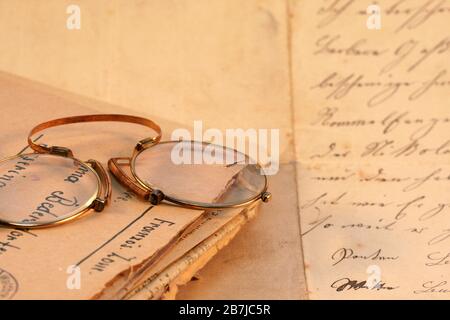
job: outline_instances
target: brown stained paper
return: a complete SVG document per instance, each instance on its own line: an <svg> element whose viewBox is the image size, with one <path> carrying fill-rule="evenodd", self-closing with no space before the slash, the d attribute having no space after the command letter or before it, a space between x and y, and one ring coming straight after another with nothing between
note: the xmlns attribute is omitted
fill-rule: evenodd
<svg viewBox="0 0 450 320"><path fill-rule="evenodd" d="M2 298L15 299L44 299L49 298L64 299L93 298L112 283L117 275L124 273L132 277L137 270L155 261L168 249L173 247L175 241L201 221L204 212L165 205L153 207L146 202L138 199L118 185L113 178L113 196L110 203L103 212L92 214L74 222L51 228L36 230L19 230L4 228L0 229L0 263L2 287ZM62 115L61 106L64 106L64 115L92 113L89 109L59 95L55 95L38 86L23 80L2 74L0 78L0 101L3 113L13 115L1 119L4 132L0 157L5 157L21 152L30 152L25 146L27 132L45 116L46 120ZM130 155L135 142L154 133L142 127L125 124L102 123L104 124L85 124L51 129L36 137L42 143L71 147L76 157L97 159L104 164L109 157ZM204 194L209 194L212 200L220 193L231 176L224 177L223 186L215 189L210 186L205 186ZM74 287L72 266L79 266L81 274L81 289ZM202 236L203 240L228 220L222 219L210 233ZM20 203L25 194L16 194L10 201ZM36 118L31 119L28 115L39 110L40 106L45 106ZM199 241L190 243L195 246Z"/></svg>
<svg viewBox="0 0 450 320"><path fill-rule="evenodd" d="M381 30L369 30L366 26L368 1L339 0L335 1L291 1L295 115L301 224L307 281L310 298L355 299L382 299L399 298L448 299L450 291L448 272L450 238L448 216L450 208L448 187L450 171L449 100L450 77L449 70L450 40L449 29L450 1L376 1L381 9Z"/></svg>

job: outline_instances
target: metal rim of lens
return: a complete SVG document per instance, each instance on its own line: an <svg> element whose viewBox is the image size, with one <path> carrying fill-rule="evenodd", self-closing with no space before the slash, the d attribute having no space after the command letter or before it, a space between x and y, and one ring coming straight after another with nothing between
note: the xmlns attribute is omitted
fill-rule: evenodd
<svg viewBox="0 0 450 320"><path fill-rule="evenodd" d="M95 175L97 183L95 191L91 197L79 208L74 213L67 217L44 223L22 223L12 222L5 220L1 217L1 210L0 213L0 227L4 226L9 227L29 228L32 229L49 227L58 225L80 218L85 214L90 211L95 200L99 195L101 182L100 178L92 167L86 163L78 159L71 157L65 157L57 155L51 154L29 153L25 153L23 154L19 154L5 158L0 160L0 165L6 162L22 156L33 155L56 157L70 159L82 164L89 169L89 171Z"/></svg>
<svg viewBox="0 0 450 320"><path fill-rule="evenodd" d="M263 175L264 179L264 186L261 192L257 194L253 197L247 199L247 200L229 204L222 204L206 203L187 200L183 199L179 199L168 195L164 193L164 190L158 189L157 186L151 186L138 176L135 169L135 164L136 160L140 154L153 147L162 144L185 142L198 143L204 145L210 145L221 148L231 150L235 152L243 154L247 159L250 159L249 156L235 149L230 148L223 146L206 142L202 142L191 140L182 140L180 141L163 141L156 144L140 150L135 150L130 162L130 170L133 176L140 185L147 190L151 192L155 190L160 190L164 195L164 199L175 204L194 209L219 209L234 208L246 206L259 200L262 196L268 189L268 180L266 174ZM261 167L258 163L257 166Z"/></svg>

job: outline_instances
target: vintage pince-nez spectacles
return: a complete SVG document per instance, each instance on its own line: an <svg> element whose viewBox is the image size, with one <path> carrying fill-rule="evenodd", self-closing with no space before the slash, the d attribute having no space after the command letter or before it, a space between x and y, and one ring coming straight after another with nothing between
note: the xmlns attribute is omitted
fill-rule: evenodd
<svg viewBox="0 0 450 320"><path fill-rule="evenodd" d="M40 124L31 130L28 139L28 143L35 153L18 154L0 161L0 225L19 228L40 228L58 225L79 218L92 211L103 211L111 196L111 183L108 173L97 160L82 161L74 157L73 152L65 147L49 146L35 142L32 137L39 132L52 127L75 123L107 121L134 123L148 127L153 131L153 136L139 141L134 148L131 158L114 158L108 161L109 170L122 185L153 205L159 205L162 201L194 209L222 209L249 205L260 200L267 202L271 197L268 188L267 178L261 166L244 154L232 149L208 143L192 141L169 141L161 142L161 128L151 120L135 116L108 114L79 116L57 119Z"/></svg>

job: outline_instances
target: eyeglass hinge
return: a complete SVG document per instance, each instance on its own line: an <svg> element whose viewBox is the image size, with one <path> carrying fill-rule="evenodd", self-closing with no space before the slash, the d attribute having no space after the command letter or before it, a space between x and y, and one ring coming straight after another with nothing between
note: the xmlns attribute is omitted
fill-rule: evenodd
<svg viewBox="0 0 450 320"><path fill-rule="evenodd" d="M57 155L65 157L73 157L73 154L71 150L67 148L63 147L55 146L53 146L49 148L51 154Z"/></svg>
<svg viewBox="0 0 450 320"><path fill-rule="evenodd" d="M100 212L103 211L106 205L106 200L98 198L97 198L94 200L93 207L96 212Z"/></svg>
<svg viewBox="0 0 450 320"><path fill-rule="evenodd" d="M271 200L272 196L273 195L269 192L264 192L261 197L262 201L265 203L269 202Z"/></svg>
<svg viewBox="0 0 450 320"><path fill-rule="evenodd" d="M151 194L150 195L150 203L153 205L158 205L163 201L165 197L163 192L159 190L153 190Z"/></svg>
<svg viewBox="0 0 450 320"><path fill-rule="evenodd" d="M148 138L141 140L137 143L136 147L135 147L137 151L140 151L155 144L159 141L159 137L151 137L153 138Z"/></svg>

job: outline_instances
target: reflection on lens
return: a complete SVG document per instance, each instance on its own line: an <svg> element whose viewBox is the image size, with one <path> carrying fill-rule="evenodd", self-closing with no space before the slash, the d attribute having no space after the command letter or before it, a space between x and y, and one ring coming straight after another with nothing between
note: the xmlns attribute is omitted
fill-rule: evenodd
<svg viewBox="0 0 450 320"><path fill-rule="evenodd" d="M91 168L75 159L45 154L25 154L0 162L0 201L1 205L0 216L0 221L20 225L38 226L52 223L66 219L88 208L97 195L99 186L98 176Z"/></svg>
<svg viewBox="0 0 450 320"><path fill-rule="evenodd" d="M134 173L139 180L150 188L160 190L167 196L176 200L202 206L208 206L213 204L217 206L229 206L238 205L249 201L257 197L266 189L266 178L261 173L260 166L253 161L247 156L235 150L211 144L189 141L172 141L160 143L139 153L134 160Z"/></svg>

